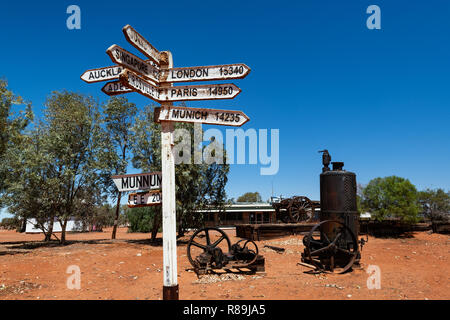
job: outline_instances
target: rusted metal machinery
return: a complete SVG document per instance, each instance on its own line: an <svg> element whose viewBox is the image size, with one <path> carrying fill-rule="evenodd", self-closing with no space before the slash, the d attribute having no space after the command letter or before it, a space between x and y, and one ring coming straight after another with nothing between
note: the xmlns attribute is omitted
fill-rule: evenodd
<svg viewBox="0 0 450 320"><path fill-rule="evenodd" d="M227 270L234 272L265 272L264 266L265 262L264 257L258 254L258 248L255 242L248 240L240 240L232 245L229 238L224 231L218 228L210 227L197 230L191 237L187 246L187 257L197 274L205 274L210 271Z"/></svg>
<svg viewBox="0 0 450 320"><path fill-rule="evenodd" d="M309 221L314 219L314 215L317 204L305 196L295 196L295 197L283 199L277 203L272 203L272 207L275 209L277 217L284 223L298 223L304 221Z"/></svg>
<svg viewBox="0 0 450 320"><path fill-rule="evenodd" d="M332 162L333 167L331 171L329 165L331 161L331 157L326 149L318 152L323 152L323 168L320 177L320 222L312 228L308 234L303 238L303 243L305 247L301 257L302 263L304 265L313 267L319 271L325 271L339 273L347 272L354 264L359 262L360 256L359 244L361 244L361 250L365 240L358 241L359 231L359 215L357 210L356 197L356 174L343 170L344 162Z"/></svg>

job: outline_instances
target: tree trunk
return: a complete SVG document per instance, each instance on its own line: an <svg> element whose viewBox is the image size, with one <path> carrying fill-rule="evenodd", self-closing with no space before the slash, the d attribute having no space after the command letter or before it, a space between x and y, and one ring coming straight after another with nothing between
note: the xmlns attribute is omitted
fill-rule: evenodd
<svg viewBox="0 0 450 320"><path fill-rule="evenodd" d="M60 221L61 225L61 235L60 244L64 245L66 240L66 230L67 222L67 218L61 223Z"/></svg>
<svg viewBox="0 0 450 320"><path fill-rule="evenodd" d="M116 207L116 211L114 223L112 234L112 239L116 239L116 235L117 231L118 223L120 208L121 192L119 192L118 195Z"/></svg>
<svg viewBox="0 0 450 320"><path fill-rule="evenodd" d="M158 212L154 214L153 223L151 237L151 243L155 243L157 234L159 229L160 223L161 222L160 215L162 213Z"/></svg>
<svg viewBox="0 0 450 320"><path fill-rule="evenodd" d="M45 237L44 241L46 242L49 242L51 240L52 232L53 234L54 217L52 217L49 222L49 224L47 232L45 233Z"/></svg>

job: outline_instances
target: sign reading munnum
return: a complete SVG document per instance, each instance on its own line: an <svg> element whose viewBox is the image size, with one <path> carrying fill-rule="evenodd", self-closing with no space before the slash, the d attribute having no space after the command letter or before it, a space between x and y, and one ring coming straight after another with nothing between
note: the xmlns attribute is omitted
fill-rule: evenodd
<svg viewBox="0 0 450 320"><path fill-rule="evenodd" d="M111 176L114 182L119 191L123 192L124 191L147 190L160 189L161 187L162 177L160 172L153 173L145 173L137 174L121 175Z"/></svg>

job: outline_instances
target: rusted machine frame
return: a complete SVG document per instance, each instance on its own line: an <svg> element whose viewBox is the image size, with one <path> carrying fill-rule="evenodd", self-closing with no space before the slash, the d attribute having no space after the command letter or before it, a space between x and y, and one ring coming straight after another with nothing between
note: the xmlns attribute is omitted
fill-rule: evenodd
<svg viewBox="0 0 450 320"><path fill-rule="evenodd" d="M265 264L264 257L260 255L258 248L255 242L251 240L243 239L238 241L234 244L232 244L229 238L223 230L213 227L205 227L194 232L187 245L187 256L189 261L197 274L205 274L211 271L221 269L228 269L239 270L240 268L255 272L261 272L265 271L264 264ZM209 254L211 260L217 256L223 257L218 266L210 262L203 267L198 263L197 259L203 254ZM253 255L252 259L244 262L239 260L234 260L235 256L243 253ZM219 232L222 236L213 243L210 243L209 229L210 230ZM220 243L225 240L227 242L228 252L223 252L220 248L220 253L217 255L215 250ZM190 249L194 246L204 250L198 257L193 258ZM195 241L196 237L200 235L203 232L205 232L206 240L206 246ZM248 249L249 245L253 245L254 249Z"/></svg>

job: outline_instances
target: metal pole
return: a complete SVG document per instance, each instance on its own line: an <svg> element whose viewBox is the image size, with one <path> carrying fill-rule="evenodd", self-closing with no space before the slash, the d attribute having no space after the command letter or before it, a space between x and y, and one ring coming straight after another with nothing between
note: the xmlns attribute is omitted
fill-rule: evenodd
<svg viewBox="0 0 450 320"><path fill-rule="evenodd" d="M167 121L161 121L161 148L162 170L162 207L163 247L163 271L164 275L163 296L163 300L179 300L179 288L177 280L177 254L176 231L175 173L175 164L173 152L173 133L174 127L173 122ZM161 53L161 71L164 69L173 68L172 54L167 50ZM173 104L168 102L163 102L160 107L163 109L169 108ZM166 84L162 83L160 88L171 87L171 84Z"/></svg>

